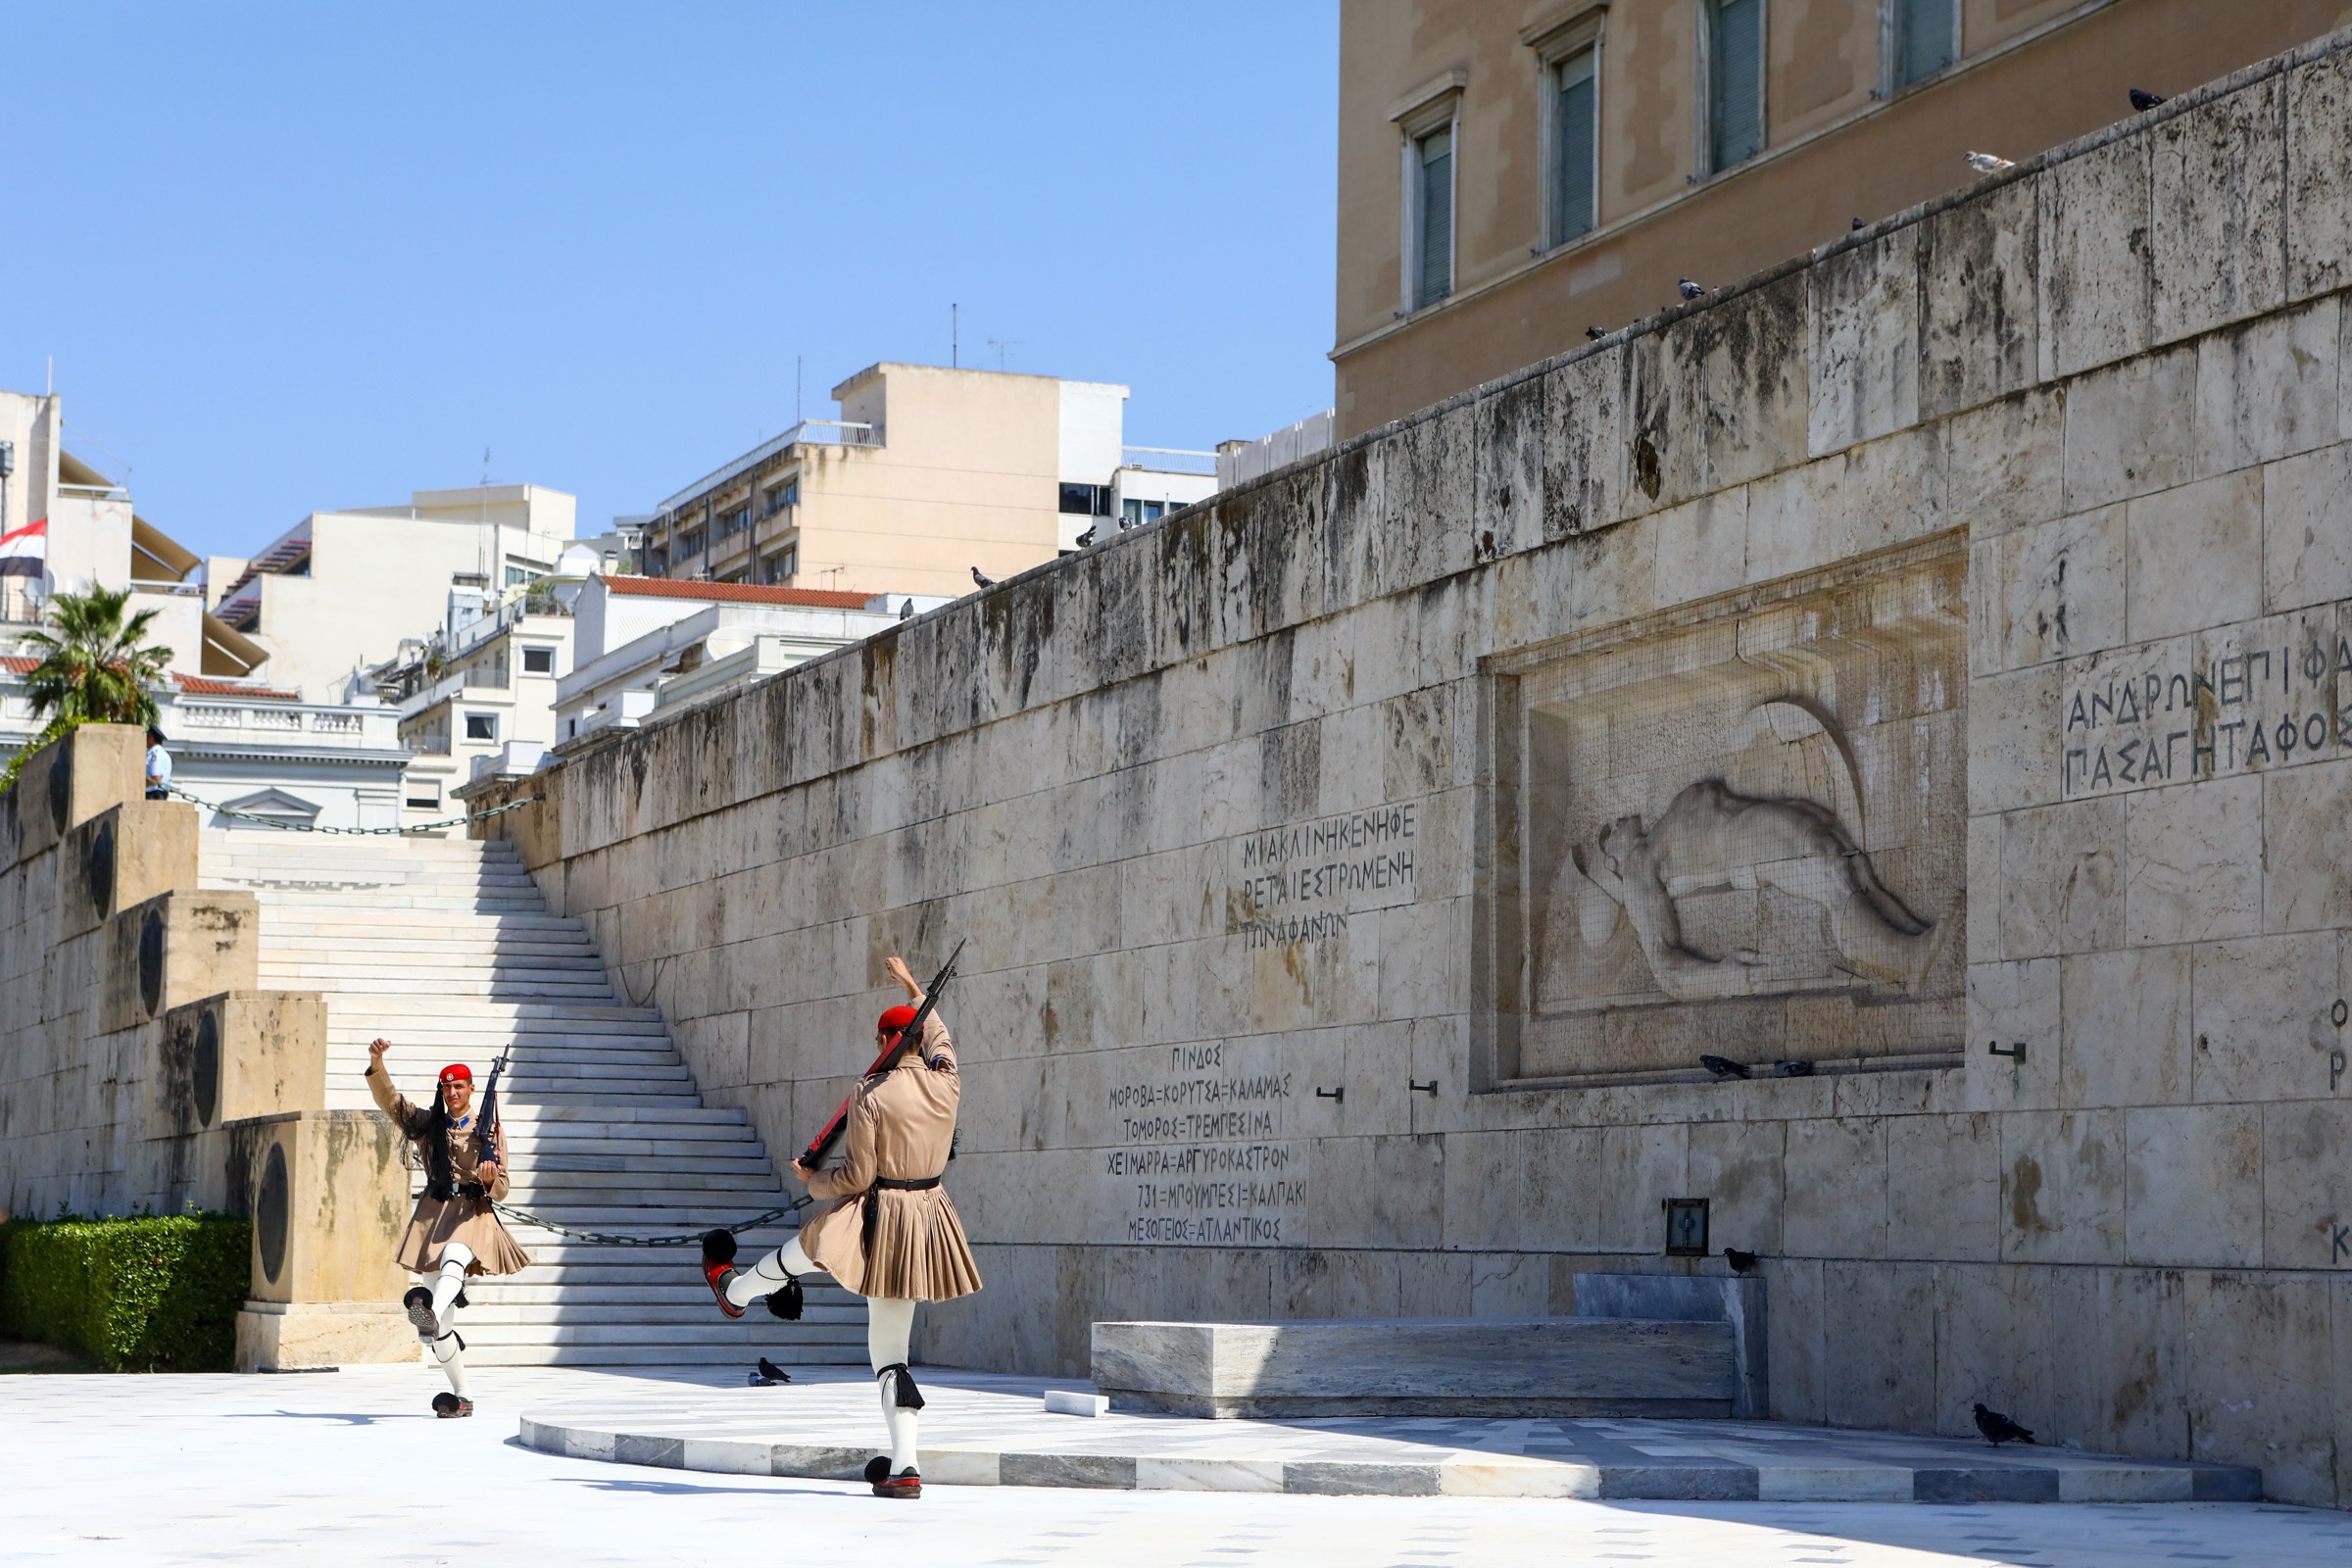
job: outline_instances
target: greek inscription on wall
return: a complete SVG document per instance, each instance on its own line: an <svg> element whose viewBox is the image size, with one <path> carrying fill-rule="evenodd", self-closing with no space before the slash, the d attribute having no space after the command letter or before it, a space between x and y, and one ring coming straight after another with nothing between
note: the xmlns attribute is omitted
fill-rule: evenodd
<svg viewBox="0 0 2352 1568"><path fill-rule="evenodd" d="M2069 666L2057 709L2064 795L2074 798L2219 777L2343 756L2352 748L2352 635L2341 627L2349 603L2313 612L2247 623L2077 662Z"/></svg>
<svg viewBox="0 0 2352 1568"><path fill-rule="evenodd" d="M1175 1246L1262 1246L1296 1240L1294 1216L1305 1207L1307 1188L1303 1148L1279 1137L1294 1079L1288 1071L1259 1070L1242 1060L1244 1050L1232 1042L1166 1047L1164 1053L1135 1054L1136 1072L1107 1089L1105 1105L1115 1143L1103 1152L1104 1175L1123 1189L1125 1240L1133 1244Z"/></svg>
<svg viewBox="0 0 2352 1568"><path fill-rule="evenodd" d="M1250 950L1325 941L1346 932L1350 914L1409 902L1415 897L1415 860L1419 813L1418 803L1403 802L1246 834L1233 841L1236 879L1229 892L1229 932L1243 936Z"/></svg>

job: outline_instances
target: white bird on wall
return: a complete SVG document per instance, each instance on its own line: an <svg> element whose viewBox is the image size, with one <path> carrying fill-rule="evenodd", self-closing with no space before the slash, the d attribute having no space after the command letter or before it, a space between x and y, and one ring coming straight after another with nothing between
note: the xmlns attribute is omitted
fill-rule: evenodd
<svg viewBox="0 0 2352 1568"><path fill-rule="evenodd" d="M1966 154L1966 161L1972 169L1983 174L1995 173L2015 167L2014 161L1987 153L1971 151Z"/></svg>

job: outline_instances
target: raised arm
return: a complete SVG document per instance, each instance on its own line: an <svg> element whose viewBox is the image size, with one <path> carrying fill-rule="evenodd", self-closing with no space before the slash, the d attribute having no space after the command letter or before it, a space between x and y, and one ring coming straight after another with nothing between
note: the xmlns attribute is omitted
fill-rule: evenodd
<svg viewBox="0 0 2352 1568"><path fill-rule="evenodd" d="M390 1042L379 1038L370 1043L368 1048L369 1063L364 1075L377 1106L389 1116L405 1136L414 1136L413 1129L420 1113L393 1086L382 1061Z"/></svg>

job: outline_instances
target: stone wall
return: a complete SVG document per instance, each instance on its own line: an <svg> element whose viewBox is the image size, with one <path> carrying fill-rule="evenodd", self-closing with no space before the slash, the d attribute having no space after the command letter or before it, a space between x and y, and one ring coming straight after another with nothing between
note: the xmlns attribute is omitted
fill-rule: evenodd
<svg viewBox="0 0 2352 1568"><path fill-rule="evenodd" d="M2261 1464L2275 1496L2344 1501L2352 1391L2352 1074L2345 1069L2352 763L2352 404L2338 388L2352 253L2352 41L2340 34L1639 326L699 710L589 749L527 786L549 802L502 819L565 912L586 916L625 988L662 1007L709 1099L749 1106L771 1148L797 1148L861 1066L891 952L926 965L970 939L949 1016L963 1047L968 1102L951 1187L979 1245L987 1291L925 1314L924 1353L947 1362L1079 1374L1092 1319L1561 1312L1588 1270L1722 1271L1723 1262L1664 1256L1664 1200L1709 1199L1711 1241L1767 1254L1772 1409L1786 1419L1965 1432L1980 1398L2065 1444ZM1702 1053L1754 1074L1717 1081Z"/></svg>

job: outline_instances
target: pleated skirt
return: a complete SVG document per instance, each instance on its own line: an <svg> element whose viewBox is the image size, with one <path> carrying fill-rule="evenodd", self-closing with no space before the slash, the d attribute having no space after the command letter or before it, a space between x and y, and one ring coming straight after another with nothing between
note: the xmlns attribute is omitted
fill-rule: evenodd
<svg viewBox="0 0 2352 1568"><path fill-rule="evenodd" d="M842 1200L803 1227L802 1248L846 1290L869 1298L941 1301L979 1292L983 1285L960 1218L943 1187L917 1192L882 1191ZM870 1250L866 1244L865 1205L874 1203Z"/></svg>
<svg viewBox="0 0 2352 1568"><path fill-rule="evenodd" d="M420 1197L397 1254L397 1262L408 1271L422 1274L437 1270L443 1246L453 1241L466 1246L474 1256L467 1276L512 1274L531 1265L529 1255L513 1240L488 1200L459 1197L445 1200L426 1196Z"/></svg>

